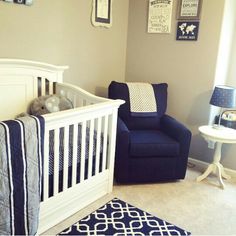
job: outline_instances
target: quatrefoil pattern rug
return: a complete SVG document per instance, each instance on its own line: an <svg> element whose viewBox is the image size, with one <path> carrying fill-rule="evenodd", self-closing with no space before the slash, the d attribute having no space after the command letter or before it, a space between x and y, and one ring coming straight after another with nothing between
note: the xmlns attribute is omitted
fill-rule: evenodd
<svg viewBox="0 0 236 236"><path fill-rule="evenodd" d="M190 235L190 233L172 224L160 219L125 202L119 199L115 198L91 214L84 218L79 221L63 231L58 235L114 235L118 236L125 235L169 235L167 236L178 235L180 236L185 235Z"/></svg>

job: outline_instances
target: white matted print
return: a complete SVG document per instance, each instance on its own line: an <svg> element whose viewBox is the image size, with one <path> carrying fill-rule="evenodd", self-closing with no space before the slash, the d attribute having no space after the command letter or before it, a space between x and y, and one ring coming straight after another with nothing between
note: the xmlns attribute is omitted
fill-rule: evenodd
<svg viewBox="0 0 236 236"><path fill-rule="evenodd" d="M171 31L171 24L172 10L173 0L149 0L149 7L148 26L148 33L170 33Z"/></svg>
<svg viewBox="0 0 236 236"><path fill-rule="evenodd" d="M92 21L93 26L98 27L103 27L110 28L112 25L112 0L93 0L92 17L91 21Z"/></svg>

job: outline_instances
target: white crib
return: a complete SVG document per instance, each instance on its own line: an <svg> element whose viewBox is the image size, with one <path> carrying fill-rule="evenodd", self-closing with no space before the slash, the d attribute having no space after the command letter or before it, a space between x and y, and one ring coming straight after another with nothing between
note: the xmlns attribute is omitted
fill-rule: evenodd
<svg viewBox="0 0 236 236"><path fill-rule="evenodd" d="M57 66L39 62L15 59L0 59L0 90L1 102L0 108L1 112L0 116L0 120L12 119L18 114L26 110L30 101L39 96L49 94L61 94L70 99L73 103L74 109L44 115L45 121L44 154L43 196L40 206L40 217L38 233L41 233L52 227L104 195L112 191L115 144L116 133L117 113L119 107L124 101L106 99L91 94L78 87L68 84L63 83L63 71L69 68L66 66ZM53 132L54 146L53 156L54 154L53 173L53 186L52 193L50 193L49 178L49 138L51 130ZM59 146L62 144L59 138L61 130L63 130L63 173L59 168ZM72 163L70 167L70 174L68 170L69 161L68 146L70 142L73 142L72 157L71 155ZM78 124L81 128L80 142L81 146L80 153L77 153L78 137ZM85 156L86 148L86 130L89 130L89 151ZM60 180L59 178L60 172L63 176L63 182L59 184ZM80 155L80 163L78 169L77 156ZM70 131L71 127L74 131L71 139ZM67 184L70 177L71 185ZM96 143L96 150L94 150L94 142ZM96 132L96 140L94 141L94 136ZM78 175L77 171L79 171L79 182Z"/></svg>

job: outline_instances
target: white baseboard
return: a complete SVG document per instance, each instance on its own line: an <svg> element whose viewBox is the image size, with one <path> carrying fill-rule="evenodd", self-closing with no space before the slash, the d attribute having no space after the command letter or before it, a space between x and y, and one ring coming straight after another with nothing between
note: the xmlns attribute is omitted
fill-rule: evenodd
<svg viewBox="0 0 236 236"><path fill-rule="evenodd" d="M206 170L206 169L210 163L205 162L200 160L194 159L189 157L188 161L189 159L189 163L190 162L196 166L201 170L203 171ZM224 168L224 169L231 177L236 178L236 170L233 170L228 168Z"/></svg>

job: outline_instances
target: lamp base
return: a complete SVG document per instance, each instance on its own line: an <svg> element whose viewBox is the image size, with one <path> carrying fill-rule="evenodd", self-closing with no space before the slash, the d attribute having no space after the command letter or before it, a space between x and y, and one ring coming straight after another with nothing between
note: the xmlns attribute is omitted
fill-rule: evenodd
<svg viewBox="0 0 236 236"><path fill-rule="evenodd" d="M212 128L219 130L225 129L225 126L219 125L220 124L216 124L212 125Z"/></svg>

